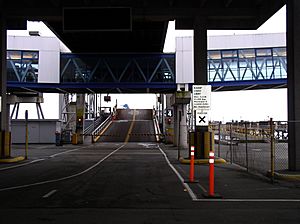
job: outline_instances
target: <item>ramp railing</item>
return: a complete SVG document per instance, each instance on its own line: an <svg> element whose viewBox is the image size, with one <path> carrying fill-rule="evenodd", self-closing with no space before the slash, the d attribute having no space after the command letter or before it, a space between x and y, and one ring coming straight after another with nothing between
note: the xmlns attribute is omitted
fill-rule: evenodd
<svg viewBox="0 0 300 224"><path fill-rule="evenodd" d="M159 124L158 120L156 115L153 116L153 121L155 133L156 139L158 143L161 139L162 135Z"/></svg>
<svg viewBox="0 0 300 224"><path fill-rule="evenodd" d="M112 114L108 116L105 121L103 121L94 131L93 130L91 134L92 138L92 143L93 143L97 142L100 137L102 133L105 129L106 128L109 126L112 120Z"/></svg>

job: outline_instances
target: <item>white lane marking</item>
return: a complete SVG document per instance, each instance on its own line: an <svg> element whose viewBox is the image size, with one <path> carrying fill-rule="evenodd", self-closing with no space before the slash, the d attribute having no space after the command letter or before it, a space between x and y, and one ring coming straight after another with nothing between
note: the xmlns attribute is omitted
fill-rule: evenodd
<svg viewBox="0 0 300 224"><path fill-rule="evenodd" d="M56 179L45 181L29 184L16 186L12 187L9 187L0 189L0 192L5 191L19 189L35 186L52 183L61 181L66 180L77 177L78 176L82 175L88 172L96 167L112 155L118 151L126 145L124 144L116 149L100 160L96 163L85 170L75 174L68 176Z"/></svg>
<svg viewBox="0 0 300 224"><path fill-rule="evenodd" d="M75 149L69 150L62 152L54 154L49 156L51 158L53 158L59 155L65 154L71 152L76 151L83 148L86 148L88 146L83 146L85 147L80 147Z"/></svg>
<svg viewBox="0 0 300 224"><path fill-rule="evenodd" d="M20 165L16 165L2 168L0 170L1 171L12 169L25 166L35 163L46 160L44 159L38 159L31 161L31 162L19 164Z"/></svg>
<svg viewBox="0 0 300 224"><path fill-rule="evenodd" d="M2 171L16 168L25 166L35 163L46 160L44 159L38 159L31 161L31 162L19 164L19 165L12 166L1 168L0 167L0 171ZM58 153L48 156L49 158L53 158L59 155L68 153L74 151L76 151L83 148L87 148L89 146L82 146L84 147L80 147L75 149L69 150L62 152Z"/></svg>
<svg viewBox="0 0 300 224"><path fill-rule="evenodd" d="M197 198L193 191L192 190L189 186L188 184L184 183L184 179L183 178L180 174L170 162L165 153L161 148L162 147L158 146L159 149L163 155L166 161L170 167L177 176L181 182L185 189L186 189L190 196L193 201L196 200L197 200Z"/></svg>
<svg viewBox="0 0 300 224"><path fill-rule="evenodd" d="M193 201L202 202L300 202L300 199L193 199Z"/></svg>
<svg viewBox="0 0 300 224"><path fill-rule="evenodd" d="M57 190L53 190L43 196L42 198L47 198L51 196L55 193L57 192Z"/></svg>
<svg viewBox="0 0 300 224"><path fill-rule="evenodd" d="M161 155L161 153L142 153L136 152L138 153L133 152L131 153L118 153L118 157L120 155Z"/></svg>
<svg viewBox="0 0 300 224"><path fill-rule="evenodd" d="M261 152L263 150L261 149L251 149L252 151Z"/></svg>

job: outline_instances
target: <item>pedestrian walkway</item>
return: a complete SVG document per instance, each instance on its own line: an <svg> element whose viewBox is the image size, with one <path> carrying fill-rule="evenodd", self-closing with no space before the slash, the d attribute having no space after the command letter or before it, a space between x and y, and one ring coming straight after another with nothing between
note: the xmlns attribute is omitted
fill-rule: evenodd
<svg viewBox="0 0 300 224"><path fill-rule="evenodd" d="M222 200L246 200L278 201L291 200L300 201L300 181L287 181L277 180L272 184L269 178L249 173L244 169L234 164L226 163L224 164L215 164L215 192L221 195L223 199ZM209 186L209 165L195 165L195 179L199 182L188 184L197 197L197 200L204 200L203 194L207 193ZM176 169L182 176L185 180L189 178L189 170L190 166L186 164L182 164L177 160L178 152L176 147L161 144L161 147L167 155L170 161ZM187 156L187 151L181 151L180 155L184 157Z"/></svg>

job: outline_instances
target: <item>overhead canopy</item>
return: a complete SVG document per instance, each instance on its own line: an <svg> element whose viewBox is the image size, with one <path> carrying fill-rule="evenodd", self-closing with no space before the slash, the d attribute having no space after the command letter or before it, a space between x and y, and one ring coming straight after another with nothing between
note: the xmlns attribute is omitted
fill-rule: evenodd
<svg viewBox="0 0 300 224"><path fill-rule="evenodd" d="M176 29L192 29L196 20L201 21L205 24L207 29L256 29L285 4L285 0L179 0L105 0L101 1L83 0L78 1L70 0L46 0L42 1L38 0L23 0L21 3L13 1L2 1L1 7L9 18L8 23L9 29L17 29L24 28L25 20L37 20L44 21L48 26L72 51L77 53L92 52L162 52L167 29L168 21L176 20ZM83 8L87 9L92 8L117 8L115 7L130 8L130 29L125 29L121 31L105 29L105 31L82 31L82 24L78 23L79 19L74 19L72 26L75 30L78 24L78 30L68 31L64 30L63 22L64 20L64 9L69 8L74 9ZM76 15L84 21L86 17L95 18L88 22L87 26L96 28L99 23L103 22L103 16L99 16L91 17L87 11L86 13ZM117 22L129 18L125 16L123 19L120 13L116 13ZM113 20L113 16L107 15L107 23ZM72 22L69 18L68 23Z"/></svg>

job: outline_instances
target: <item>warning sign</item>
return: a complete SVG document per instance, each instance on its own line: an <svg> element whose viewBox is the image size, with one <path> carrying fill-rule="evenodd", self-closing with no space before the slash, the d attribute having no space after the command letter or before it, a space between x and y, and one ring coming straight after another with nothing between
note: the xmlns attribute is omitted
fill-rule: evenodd
<svg viewBox="0 0 300 224"><path fill-rule="evenodd" d="M194 85L193 88L193 109L196 110L206 110L204 111L210 110L211 104L211 86L209 85Z"/></svg>

